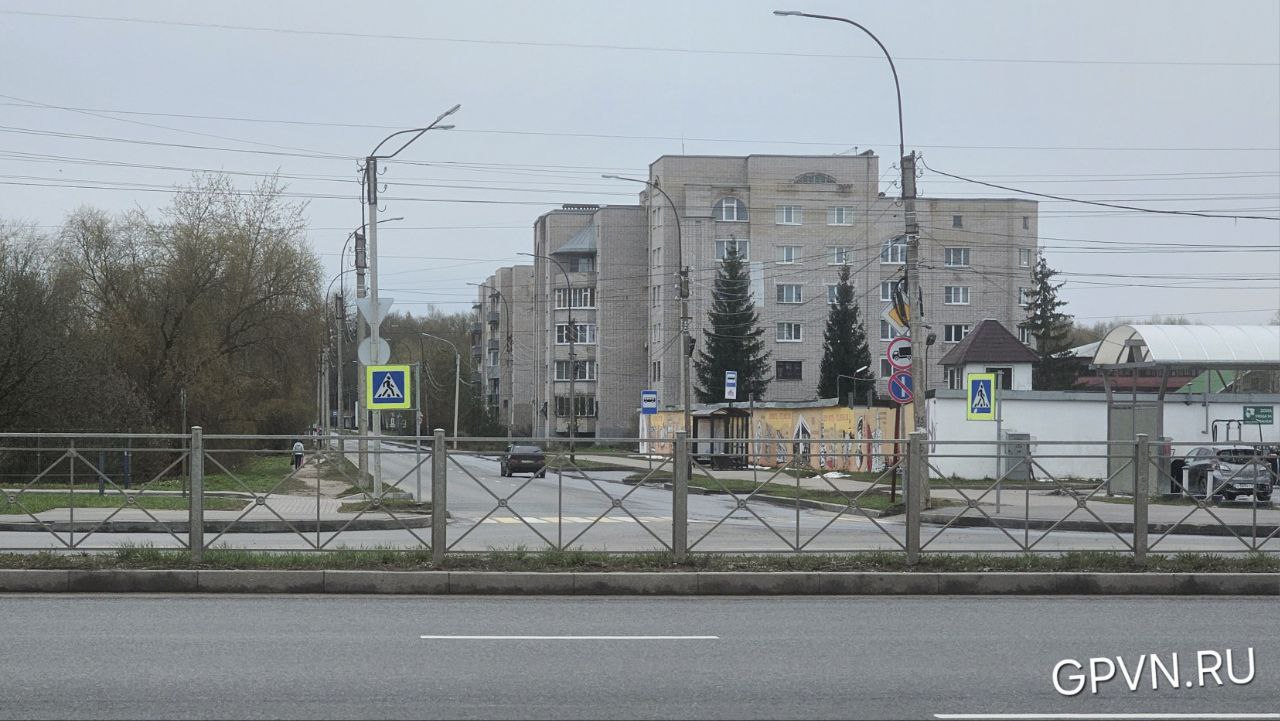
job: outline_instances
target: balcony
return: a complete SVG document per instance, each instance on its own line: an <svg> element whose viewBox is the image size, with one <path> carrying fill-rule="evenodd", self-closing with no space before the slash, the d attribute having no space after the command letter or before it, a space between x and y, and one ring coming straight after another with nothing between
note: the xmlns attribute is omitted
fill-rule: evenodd
<svg viewBox="0 0 1280 721"><path fill-rule="evenodd" d="M484 328L482 322L478 321L475 321L470 324L470 332L473 334L478 334L482 333Z"/></svg>
<svg viewBox="0 0 1280 721"><path fill-rule="evenodd" d="M491 324L498 324L500 321L500 312L495 310L493 311L489 311L487 315L488 322Z"/></svg>
<svg viewBox="0 0 1280 721"><path fill-rule="evenodd" d="M501 348L500 340L496 338L490 338L487 343L487 350L500 350Z"/></svg>

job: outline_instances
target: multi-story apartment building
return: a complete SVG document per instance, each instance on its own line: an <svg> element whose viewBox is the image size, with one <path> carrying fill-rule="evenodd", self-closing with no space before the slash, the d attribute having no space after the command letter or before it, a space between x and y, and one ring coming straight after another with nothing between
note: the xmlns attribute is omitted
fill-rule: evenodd
<svg viewBox="0 0 1280 721"><path fill-rule="evenodd" d="M891 369L883 352L889 340L906 332L881 316L890 303L890 285L905 274L906 250L901 202L881 192L879 158L869 151L855 156L663 156L651 164L649 178L669 194L680 217L683 261L691 270L690 313L694 335L701 344L717 268L726 254L734 250L749 261L753 297L764 328L774 374L766 400L801 400L815 397L826 321L840 267L848 264L881 392ZM916 202L921 235L921 283L924 295L924 320L937 342L925 352L930 388L937 387L944 375L936 360L982 319L993 318L1014 329L1023 321L1019 289L1027 287L1036 250L1036 203L1024 200L924 198ZM650 378L664 406L679 404L678 344L665 342L680 331L674 283L679 264L675 218L662 195L645 191L640 198L650 220L650 322L652 338L663 342L650 342Z"/></svg>
<svg viewBox="0 0 1280 721"><path fill-rule="evenodd" d="M534 319L531 312L534 296L533 265L517 265L499 268L478 287L478 296L474 308L480 319L472 324L472 353L478 377L484 379L486 404L503 426L510 425L513 435L531 435L534 427L532 378L535 364Z"/></svg>
<svg viewBox="0 0 1280 721"><path fill-rule="evenodd" d="M534 392L534 432L566 436L573 421L578 436L625 437L637 434L639 394L645 380L647 307L644 302L647 278L647 230L643 209L638 206L569 206L541 215L534 224L534 298L535 376L529 380ZM570 384L570 374L575 372L570 357L571 347L576 355L576 376Z"/></svg>
<svg viewBox="0 0 1280 721"><path fill-rule="evenodd" d="M751 275L751 291L764 328L773 376L765 400L795 401L815 398L826 322L841 266L849 266L880 392L891 370L884 353L889 340L906 332L882 316L891 303L891 286L905 275L906 249L901 201L881 191L880 159L870 151L850 156L664 156L651 163L648 179L669 194L676 213L661 194L645 189L637 206L567 206L540 216L535 223L532 300L530 377L514 376L509 385L531 389L533 434L567 435L570 418L568 386L570 313L576 328L578 435L634 436L640 389L657 389L660 407L676 408L680 404L678 270L682 262L691 269L690 332L701 348L717 269L727 253L736 252L747 260ZM917 202L924 323L935 344L917 351L928 368L928 388L939 388L945 376L937 361L984 318L1017 330L1026 316L1020 301L1037 254L1037 203L1025 200L921 197Z"/></svg>

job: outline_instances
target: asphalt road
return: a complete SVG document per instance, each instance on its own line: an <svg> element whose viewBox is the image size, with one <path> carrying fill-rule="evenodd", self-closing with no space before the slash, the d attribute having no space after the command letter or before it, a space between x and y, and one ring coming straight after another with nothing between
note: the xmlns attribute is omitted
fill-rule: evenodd
<svg viewBox="0 0 1280 721"><path fill-rule="evenodd" d="M1280 684L1280 638L1274 632L1277 608L1273 598L831 598L823 597L683 598L539 598L244 596L58 596L5 596L7 625L0 674L6 680L2 718L936 718L935 714L1136 713L1276 713ZM1119 678L1069 698L1054 690L1051 671L1059 660L1120 656L1131 668L1150 652L1168 664L1177 652L1181 680L1193 679L1192 687L1151 689L1145 669L1132 693ZM1233 652L1235 678L1245 678L1247 649L1254 651L1251 682L1199 685L1195 670L1198 651ZM555 639L421 638L423 636L569 636ZM580 638L580 636L712 636L713 638Z"/></svg>

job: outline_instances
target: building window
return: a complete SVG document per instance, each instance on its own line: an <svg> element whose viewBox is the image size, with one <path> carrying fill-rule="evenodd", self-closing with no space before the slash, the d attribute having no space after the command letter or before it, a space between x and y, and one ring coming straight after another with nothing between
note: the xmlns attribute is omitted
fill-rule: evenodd
<svg viewBox="0 0 1280 721"><path fill-rule="evenodd" d="M1022 229L1027 230L1029 229L1029 216L1022 216Z"/></svg>
<svg viewBox="0 0 1280 721"><path fill-rule="evenodd" d="M946 369L946 377L947 385L950 390L960 390L963 386L963 367L951 367Z"/></svg>
<svg viewBox="0 0 1280 721"><path fill-rule="evenodd" d="M596 324L574 324L577 330L576 337L573 339L575 344L594 344L596 341ZM570 326L567 324L556 324L556 345L567 345L570 341Z"/></svg>
<svg viewBox="0 0 1280 721"><path fill-rule="evenodd" d="M852 225L854 222L854 210L852 206L833 206L828 208L828 225Z"/></svg>
<svg viewBox="0 0 1280 721"><path fill-rule="evenodd" d="M776 211L775 224L798 225L802 224L802 210L801 206L793 205L781 205L776 207Z"/></svg>
<svg viewBox="0 0 1280 721"><path fill-rule="evenodd" d="M651 342L657 344L661 337L661 321L652 323L651 328Z"/></svg>
<svg viewBox="0 0 1280 721"><path fill-rule="evenodd" d="M893 296L893 281L882 281L880 284L880 300L883 302L892 302Z"/></svg>
<svg viewBox="0 0 1280 721"><path fill-rule="evenodd" d="M725 197L716 202L713 215L716 220L728 222L744 222L748 220L748 212L746 204L738 198L732 197Z"/></svg>
<svg viewBox="0 0 1280 721"><path fill-rule="evenodd" d="M887 358L882 358L880 361L880 377L886 379L890 378L896 371L890 362Z"/></svg>
<svg viewBox="0 0 1280 721"><path fill-rule="evenodd" d="M595 396L590 396L579 395L574 398L574 415L577 417L595 417L597 413L597 406ZM557 396L555 399L555 408L557 417L570 417L569 397L565 396Z"/></svg>
<svg viewBox="0 0 1280 721"><path fill-rule="evenodd" d="M595 308L595 287L585 287L581 288L555 288L555 309L565 309L570 307L569 301L572 297L572 308Z"/></svg>
<svg viewBox="0 0 1280 721"><path fill-rule="evenodd" d="M902 264L906 262L907 250L907 244L904 236L898 236L886 240L882 246L881 256L880 260L881 264Z"/></svg>
<svg viewBox="0 0 1280 721"><path fill-rule="evenodd" d="M1031 263L1031 249L1025 248L1020 248L1018 251L1019 266L1024 267L1029 267Z"/></svg>
<svg viewBox="0 0 1280 721"><path fill-rule="evenodd" d="M597 366L596 361L588 360L579 360L577 363L577 374L575 380L582 381L595 381L597 378ZM565 360L555 360L555 381L568 381L571 361Z"/></svg>
<svg viewBox="0 0 1280 721"><path fill-rule="evenodd" d="M1025 287L1019 287L1019 303L1023 308L1030 306L1032 301L1031 296L1032 289Z"/></svg>
<svg viewBox="0 0 1280 721"><path fill-rule="evenodd" d="M793 182L796 184L836 184L837 181L831 176L824 173L816 172L808 172L797 177Z"/></svg>
<svg viewBox="0 0 1280 721"><path fill-rule="evenodd" d="M962 215L952 215L952 228L962 228Z"/></svg>
<svg viewBox="0 0 1280 721"><path fill-rule="evenodd" d="M849 264L851 259L850 248L845 246L828 247L828 265L840 265Z"/></svg>
<svg viewBox="0 0 1280 721"><path fill-rule="evenodd" d="M737 255L739 259L746 261L749 260L749 252L750 242L746 240L732 239L716 240L716 259L723 261L732 253Z"/></svg>
<svg viewBox="0 0 1280 721"><path fill-rule="evenodd" d="M499 353L497 349L490 349L487 351L488 361L488 366L495 367L499 365Z"/></svg>
<svg viewBox="0 0 1280 721"><path fill-rule="evenodd" d="M1033 346L1033 338L1031 332L1031 328L1027 325L1023 324L1018 326L1018 336L1020 341L1025 345L1030 347Z"/></svg>
<svg viewBox="0 0 1280 721"><path fill-rule="evenodd" d="M944 286L944 304L949 305L968 305L970 302L970 287L966 286Z"/></svg>
<svg viewBox="0 0 1280 721"><path fill-rule="evenodd" d="M662 363L660 360L651 362L651 380L656 382L662 380Z"/></svg>
<svg viewBox="0 0 1280 721"><path fill-rule="evenodd" d="M803 302L802 293L802 286L799 284L777 284L777 303L794 304Z"/></svg>
<svg viewBox="0 0 1280 721"><path fill-rule="evenodd" d="M944 249L944 264L948 267L968 267L970 264L970 249L966 247L949 247Z"/></svg>
<svg viewBox="0 0 1280 721"><path fill-rule="evenodd" d="M803 380L802 375L803 361L776 361L775 368L775 379L781 381L793 380L796 381Z"/></svg>
<svg viewBox="0 0 1280 721"><path fill-rule="evenodd" d="M800 323L794 322L780 322L776 324L776 340L779 342L802 342L802 328Z"/></svg>
<svg viewBox="0 0 1280 721"><path fill-rule="evenodd" d="M958 343L970 332L970 325L966 324L948 324L944 326L944 342L949 343Z"/></svg>
<svg viewBox="0 0 1280 721"><path fill-rule="evenodd" d="M575 256L569 258L566 264L568 272L593 272L595 268L594 258L590 256Z"/></svg>
<svg viewBox="0 0 1280 721"><path fill-rule="evenodd" d="M777 262L784 264L792 264L800 261L801 253L801 246L792 246L779 246L777 249Z"/></svg>
<svg viewBox="0 0 1280 721"><path fill-rule="evenodd" d="M880 341L889 341L897 337L901 337L906 335L906 330L900 330L890 322L882 319L880 322Z"/></svg>
<svg viewBox="0 0 1280 721"><path fill-rule="evenodd" d="M655 285L650 287L651 302L651 306L655 307L659 306L658 295L659 286Z"/></svg>
<svg viewBox="0 0 1280 721"><path fill-rule="evenodd" d="M836 305L838 302L838 284L827 284L827 301L829 305Z"/></svg>

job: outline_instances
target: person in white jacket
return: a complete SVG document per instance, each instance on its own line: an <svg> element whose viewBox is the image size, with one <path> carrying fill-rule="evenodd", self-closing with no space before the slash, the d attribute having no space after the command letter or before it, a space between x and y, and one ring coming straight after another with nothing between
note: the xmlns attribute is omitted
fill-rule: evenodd
<svg viewBox="0 0 1280 721"><path fill-rule="evenodd" d="M293 467L295 471L301 467L304 455L304 444L299 440L292 445L293 461Z"/></svg>

